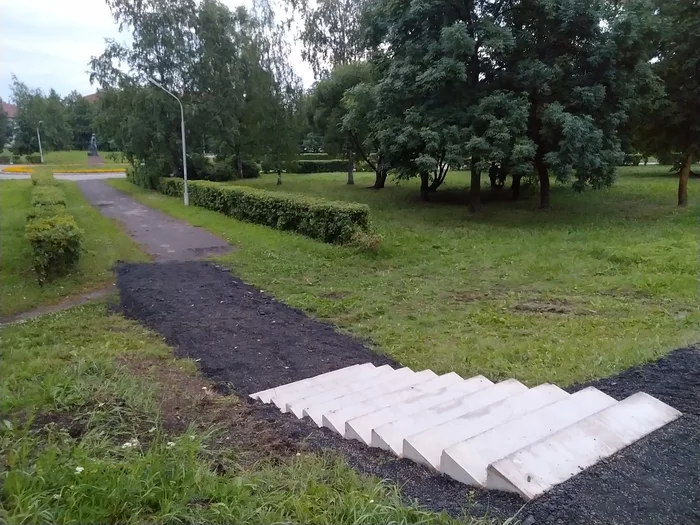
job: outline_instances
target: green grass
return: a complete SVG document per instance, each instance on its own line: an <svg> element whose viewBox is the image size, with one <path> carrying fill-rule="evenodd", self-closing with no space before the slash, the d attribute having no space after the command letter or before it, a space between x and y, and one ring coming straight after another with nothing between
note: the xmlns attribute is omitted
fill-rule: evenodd
<svg viewBox="0 0 700 525"><path fill-rule="evenodd" d="M245 468L237 462L236 451L220 447L216 429L190 430L174 435L169 433L159 408L159 398L151 383L134 375L114 359L135 356L157 360L163 368L178 365L160 337L119 316L107 314L103 305L91 305L4 328L1 335L3 373L0 379L0 522L9 525L29 524L146 523L245 523L250 525L286 523L323 524L449 524L457 521L402 503L396 488L356 473L338 459L304 454L281 461L281 465L259 464ZM191 370L191 362L185 362L180 368Z"/></svg>
<svg viewBox="0 0 700 525"><path fill-rule="evenodd" d="M565 186L553 186L551 211L536 211L537 198L517 203L493 202L475 216L453 202L421 204L415 181L377 191L366 189L373 176L358 173L355 186L345 186L343 174L287 175L278 189L274 175L242 183L258 187L368 203L373 221L384 239L377 254L331 246L290 234L239 222L203 209L183 207L180 200L144 191L123 180L109 182L145 203L222 235L239 248L219 259L241 277L292 305L369 339L376 349L415 369L430 368L437 372L455 371L464 376L483 374L494 380L515 377L530 385L547 381L564 385L612 374L627 367L659 357L671 349L698 340L698 198L688 210L675 207L676 180L667 174L668 167L626 168L612 189L577 194ZM434 200L464 195L467 175L453 172ZM700 191L698 180L691 180L691 196Z"/></svg>
<svg viewBox="0 0 700 525"><path fill-rule="evenodd" d="M132 239L113 221L105 217L86 201L76 184L72 182L59 182L66 195L68 213L74 216L79 226L85 232L83 245L84 249L77 272L68 276L40 286L32 268L31 248L24 236L27 212L31 209L31 181L27 180L0 181L0 230L2 234L2 247L0 251L0 314L6 315L24 311L36 307L57 302L64 297L99 288L114 281L111 266L118 260L147 260L146 256Z"/></svg>

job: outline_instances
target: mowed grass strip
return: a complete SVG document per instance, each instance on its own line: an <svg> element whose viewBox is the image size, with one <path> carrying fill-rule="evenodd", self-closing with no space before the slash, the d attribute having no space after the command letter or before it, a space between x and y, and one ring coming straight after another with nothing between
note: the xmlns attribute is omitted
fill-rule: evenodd
<svg viewBox="0 0 700 525"><path fill-rule="evenodd" d="M140 201L225 237L239 249L219 259L238 275L290 304L370 340L376 350L390 355L414 369L430 368L439 373L454 371L466 377L481 373L494 380L514 377L530 385L549 381L562 386L604 376L658 357L672 349L698 340L698 198L687 210L675 207L676 179L668 174L669 167L623 168L619 180L610 189L580 193L554 184L551 211L537 211L536 198L519 202L490 202L477 214L470 214L463 204L467 173L451 173L431 203L420 203L415 180L378 191L367 189L374 176L358 173L355 186L346 186L342 174L284 175L281 190L369 204L372 221L384 238L378 253L328 246L301 237L236 221L206 210L182 206L182 201L142 190L123 180L109 183L135 196ZM277 188L275 175L238 183L273 190ZM700 190L696 178L690 183L691 196Z"/></svg>
<svg viewBox="0 0 700 525"><path fill-rule="evenodd" d="M77 271L65 277L40 285L32 268L31 247L25 237L26 216L31 209L31 180L8 180L0 182L0 229L2 236L0 254L0 314L7 315L28 310L40 306L55 303L68 296L97 289L113 282L112 265L118 260L144 261L148 258L139 247L120 227L117 223L105 217L86 200L74 182L59 182L59 186L66 194L67 213L73 216L84 233L83 246L84 250Z"/></svg>
<svg viewBox="0 0 700 525"><path fill-rule="evenodd" d="M2 329L2 373L0 384L0 522L10 525L30 523L72 524L103 523L139 524L146 523L204 523L265 525L281 523L330 524L486 524L492 521L455 520L403 503L396 488L355 472L337 458L303 454L280 458L273 467L269 460L243 467L236 449L226 445L232 442L215 427L201 428L194 419L176 418L177 412L165 414L166 406L173 410L185 408L191 400L181 398L162 407L156 382L136 374L122 363L150 360L159 374L168 369L171 383L157 386L176 391L183 384L197 379L193 362L173 359L159 336L120 316L108 314L102 304L73 309ZM210 399L199 389L201 399L196 406L196 416L212 409L214 404L232 405L238 401L233 398ZM177 433L165 416L186 428ZM244 421L235 428L240 434Z"/></svg>

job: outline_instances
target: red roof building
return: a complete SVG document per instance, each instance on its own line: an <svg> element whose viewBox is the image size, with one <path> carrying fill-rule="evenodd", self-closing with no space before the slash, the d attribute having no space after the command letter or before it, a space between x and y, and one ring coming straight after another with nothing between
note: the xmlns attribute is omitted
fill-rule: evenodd
<svg viewBox="0 0 700 525"><path fill-rule="evenodd" d="M15 119L17 115L17 106L13 104L2 102L2 110L7 114L10 119Z"/></svg>

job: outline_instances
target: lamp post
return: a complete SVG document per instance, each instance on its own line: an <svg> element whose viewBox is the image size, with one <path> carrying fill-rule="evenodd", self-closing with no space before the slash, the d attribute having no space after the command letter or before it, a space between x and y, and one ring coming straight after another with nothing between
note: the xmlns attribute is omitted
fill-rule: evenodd
<svg viewBox="0 0 700 525"><path fill-rule="evenodd" d="M184 205L189 206L188 181L187 176L186 153L185 130L184 109L181 101L178 97L152 78L148 76L148 81L168 94L177 100L180 106L181 116L181 130L182 152L184 187Z"/></svg>
<svg viewBox="0 0 700 525"><path fill-rule="evenodd" d="M41 162L43 165L44 160L43 156L43 152L41 142L40 132L39 127L43 122L44 121L39 121L37 125L37 134L38 142L40 153Z"/></svg>

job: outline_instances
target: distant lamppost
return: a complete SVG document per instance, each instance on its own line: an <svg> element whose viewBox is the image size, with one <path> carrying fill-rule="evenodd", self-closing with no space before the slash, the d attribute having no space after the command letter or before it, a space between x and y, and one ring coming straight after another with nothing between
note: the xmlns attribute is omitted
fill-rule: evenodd
<svg viewBox="0 0 700 525"><path fill-rule="evenodd" d="M40 132L39 127L43 122L44 121L39 121L37 125L37 135L41 161L42 165L44 163L43 152L41 142Z"/></svg>
<svg viewBox="0 0 700 525"><path fill-rule="evenodd" d="M188 182L187 175L186 152L185 131L184 109L181 100L174 94L168 90L151 77L148 77L148 81L168 94L177 100L180 106L181 114L181 130L182 152L184 187L184 205L189 206Z"/></svg>

